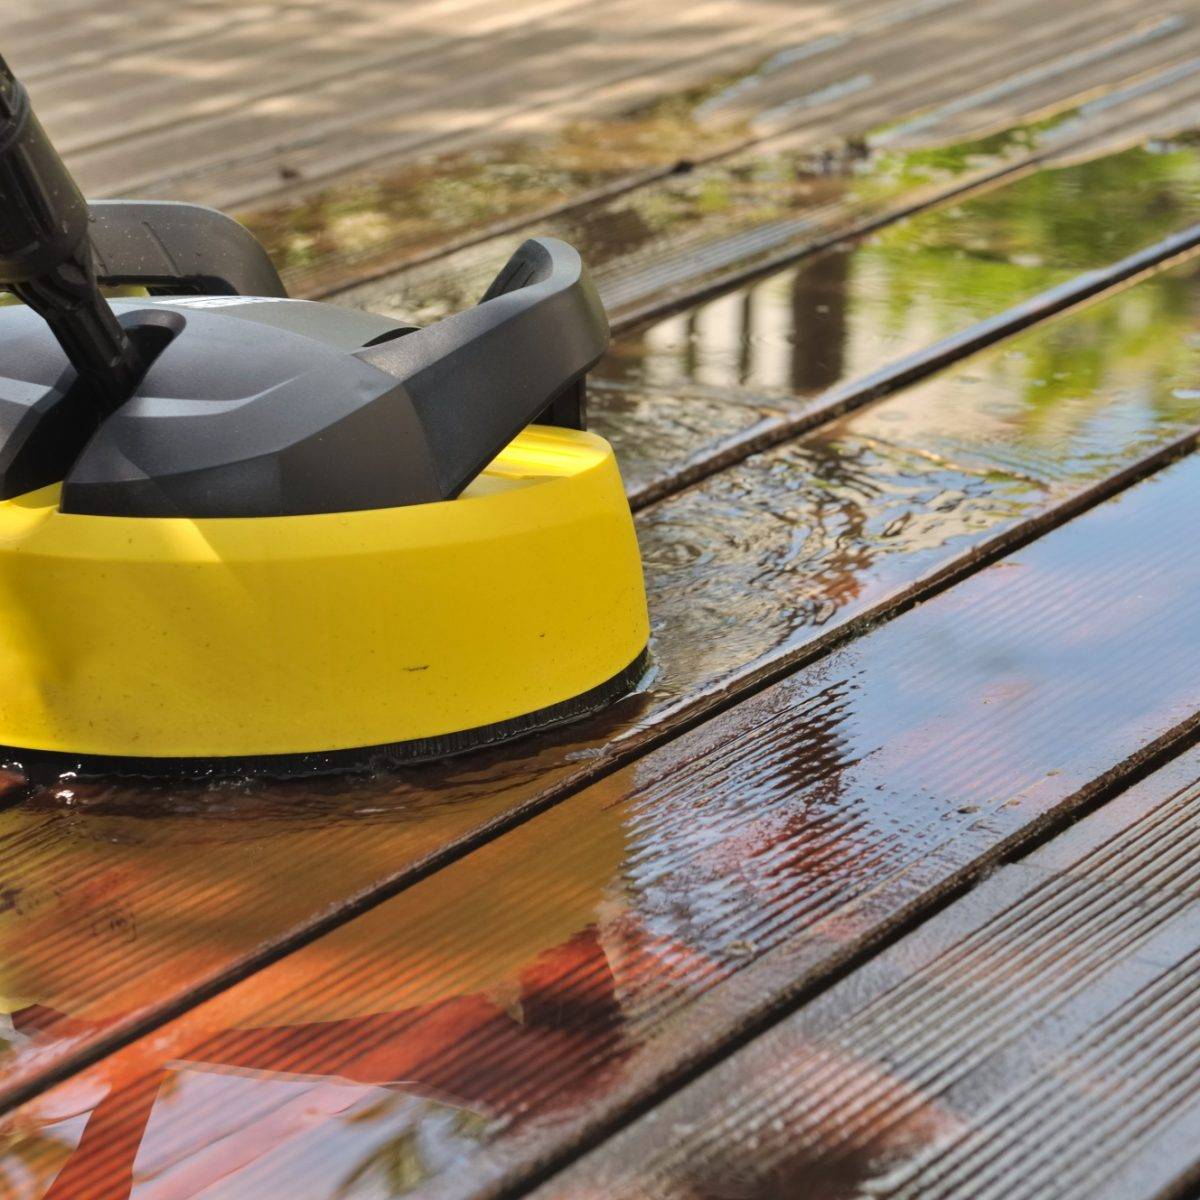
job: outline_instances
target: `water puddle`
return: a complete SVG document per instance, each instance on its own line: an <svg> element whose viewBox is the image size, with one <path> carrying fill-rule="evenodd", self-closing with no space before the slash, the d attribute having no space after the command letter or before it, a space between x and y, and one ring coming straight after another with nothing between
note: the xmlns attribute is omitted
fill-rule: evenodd
<svg viewBox="0 0 1200 1200"><path fill-rule="evenodd" d="M1045 170L963 201L933 209L802 262L794 267L618 339L600 372L606 378L628 384L670 389L699 385L720 393L736 387L767 396L784 392L805 397L861 375L1082 272L1108 264L1200 219L1200 162L1190 142L1177 139L1062 168Z"/></svg>
<svg viewBox="0 0 1200 1200"><path fill-rule="evenodd" d="M709 471L724 449L769 437L790 412L818 403L819 396L919 352L938 339L1021 304L1038 293L1179 231L1200 220L1200 162L1187 139L1145 147L1032 175L957 203L923 211L862 240L849 242L689 311L619 337L596 373L590 409L592 426L617 445L627 486L639 498L694 466ZM1056 364L1029 363L1037 386L1055 391Z"/></svg>

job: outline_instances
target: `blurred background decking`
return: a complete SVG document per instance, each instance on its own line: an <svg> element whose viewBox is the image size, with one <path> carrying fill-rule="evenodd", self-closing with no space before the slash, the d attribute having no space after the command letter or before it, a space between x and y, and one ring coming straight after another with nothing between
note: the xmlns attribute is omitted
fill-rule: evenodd
<svg viewBox="0 0 1200 1200"><path fill-rule="evenodd" d="M738 0L679 5L573 0L437 0L400 4L387 0L135 0L120 4L50 0L12 12L3 27L6 52L31 89L40 115L90 195L188 199L237 212L262 236L300 291L315 292L428 255L508 219L527 218L714 160L745 168L747 149L790 155L792 177L824 179L818 200L870 169L872 156L970 141L1077 109L1069 131L1090 120L1132 145L1149 128L1167 133L1192 127L1200 110L1200 35L1177 3L1073 0L1049 10L1025 0L842 0L838 3ZM1108 96L1117 84L1141 89L1114 111Z"/></svg>

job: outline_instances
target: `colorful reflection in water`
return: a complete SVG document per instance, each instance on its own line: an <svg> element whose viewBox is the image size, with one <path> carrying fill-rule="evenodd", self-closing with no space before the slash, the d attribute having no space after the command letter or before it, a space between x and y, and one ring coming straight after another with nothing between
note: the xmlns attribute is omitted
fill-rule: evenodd
<svg viewBox="0 0 1200 1200"><path fill-rule="evenodd" d="M1038 172L1007 186L888 227L861 242L851 243L620 339L601 371L607 377L627 384L669 388L697 386L719 392L741 387L768 396L778 393L807 396L877 369L882 362L915 350L1085 270L1105 265L1195 221L1200 212L1200 161L1190 143L1179 141L1152 145L1065 168ZM1104 203L1089 203L1087 198L1103 195Z"/></svg>

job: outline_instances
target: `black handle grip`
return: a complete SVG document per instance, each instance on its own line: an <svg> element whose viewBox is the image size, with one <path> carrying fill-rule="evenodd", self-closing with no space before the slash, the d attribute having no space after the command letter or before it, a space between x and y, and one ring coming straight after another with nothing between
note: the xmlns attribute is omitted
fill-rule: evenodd
<svg viewBox="0 0 1200 1200"><path fill-rule="evenodd" d="M526 426L535 420L561 397L579 394L584 376L608 348L609 328L602 304L578 252L561 240L531 239L518 248L477 306L405 336L358 352L358 357L401 382L424 429L442 497L454 497Z"/></svg>
<svg viewBox="0 0 1200 1200"><path fill-rule="evenodd" d="M5 201L0 210L0 280L12 284L26 283L55 270L60 263L75 256L88 231L88 210L83 197L30 106L28 93L0 58L0 196Z"/></svg>
<svg viewBox="0 0 1200 1200"><path fill-rule="evenodd" d="M132 392L142 368L133 345L100 293L90 239L87 206L75 182L32 110L27 92L0 57L0 281L47 321L67 356L103 411L111 410Z"/></svg>
<svg viewBox="0 0 1200 1200"><path fill-rule="evenodd" d="M107 286L126 285L143 286L152 291L257 297L284 297L287 293L265 249L243 225L216 210L192 204L163 201L91 201L91 237L96 252L99 281Z"/></svg>

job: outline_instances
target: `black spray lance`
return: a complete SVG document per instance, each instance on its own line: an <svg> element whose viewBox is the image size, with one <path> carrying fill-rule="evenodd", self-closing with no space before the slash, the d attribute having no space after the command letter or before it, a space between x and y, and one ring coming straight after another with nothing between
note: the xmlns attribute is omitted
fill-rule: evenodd
<svg viewBox="0 0 1200 1200"><path fill-rule="evenodd" d="M90 235L88 205L32 110L27 92L0 57L0 283L45 319L80 377L89 384L99 406L108 413L132 393L141 372L136 349L99 290Z"/></svg>

